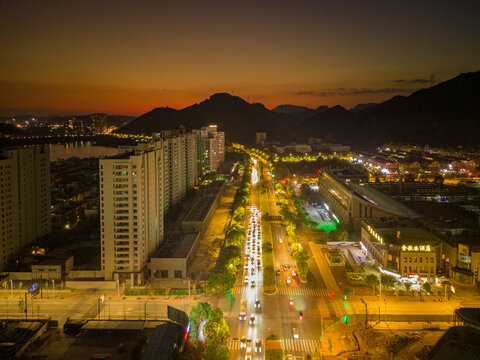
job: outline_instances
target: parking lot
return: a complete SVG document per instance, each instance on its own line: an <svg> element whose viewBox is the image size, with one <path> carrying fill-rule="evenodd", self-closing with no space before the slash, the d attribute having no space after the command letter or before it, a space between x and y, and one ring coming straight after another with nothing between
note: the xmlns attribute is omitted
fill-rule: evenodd
<svg viewBox="0 0 480 360"><path fill-rule="evenodd" d="M303 210L304 210L308 218L314 221L319 225L317 226L327 232L337 229L337 224L334 219L334 215L325 205L321 204L314 205L311 204L303 206Z"/></svg>

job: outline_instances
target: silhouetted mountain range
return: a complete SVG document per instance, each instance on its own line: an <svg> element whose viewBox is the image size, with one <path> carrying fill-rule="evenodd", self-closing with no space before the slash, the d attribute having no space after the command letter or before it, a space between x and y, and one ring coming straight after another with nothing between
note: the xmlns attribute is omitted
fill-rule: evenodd
<svg viewBox="0 0 480 360"><path fill-rule="evenodd" d="M201 103L179 110L168 108L156 108L149 112L142 115L127 125L118 130L118 132L149 134L158 131L173 128L177 128L182 125L188 130L199 128L211 124L217 124L220 131L225 131L228 140L246 143L253 143L256 132L267 132L269 137L276 139L283 139L288 132L293 118L286 114L280 114L266 108L260 103L249 103L239 97L223 93L217 93Z"/></svg>
<svg viewBox="0 0 480 360"><path fill-rule="evenodd" d="M432 87L414 92L408 97L396 96L380 104L360 104L349 111L339 105L330 108L321 106L315 110L295 105L282 105L270 111L258 103L251 104L238 97L223 93L215 94L205 101L180 110L168 108L157 108L139 117L120 129L119 132L149 134L156 131L184 126L189 130L212 124L218 124L220 130L225 131L228 140L251 144L254 140L255 131L267 131L267 140L294 141L305 141L307 137L319 137L327 141L338 142L352 145L356 147L372 147L388 142L403 142L425 144L436 146L477 145L480 131L480 71L461 75Z"/></svg>
<svg viewBox="0 0 480 360"><path fill-rule="evenodd" d="M374 106L378 104L376 103L366 103L364 104L359 104L354 107L348 110L351 112L355 112L354 113Z"/></svg>

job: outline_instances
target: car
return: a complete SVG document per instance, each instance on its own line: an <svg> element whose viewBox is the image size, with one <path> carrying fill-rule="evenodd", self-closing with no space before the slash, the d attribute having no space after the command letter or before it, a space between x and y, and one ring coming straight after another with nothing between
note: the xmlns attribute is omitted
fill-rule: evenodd
<svg viewBox="0 0 480 360"><path fill-rule="evenodd" d="M286 271L288 270L288 267L284 265L283 266L283 270Z"/></svg>
<svg viewBox="0 0 480 360"><path fill-rule="evenodd" d="M280 270L276 270L276 275L279 276L280 276L281 273Z"/></svg>
<svg viewBox="0 0 480 360"><path fill-rule="evenodd" d="M303 320L304 316L303 317L303 313L304 312L300 311L298 316L299 318L299 320Z"/></svg>
<svg viewBox="0 0 480 360"><path fill-rule="evenodd" d="M254 348L256 353L261 353L262 351L262 347L261 340L257 339L255 342L255 346Z"/></svg>
<svg viewBox="0 0 480 360"><path fill-rule="evenodd" d="M248 342L246 338L244 337L246 336L243 336L240 341L240 349L247 348L247 342Z"/></svg>
<svg viewBox="0 0 480 360"><path fill-rule="evenodd" d="M255 325L256 321L255 316L254 314L251 314L249 321L249 325Z"/></svg>
<svg viewBox="0 0 480 360"><path fill-rule="evenodd" d="M255 275L255 270L253 267L251 270L251 275Z"/></svg>
<svg viewBox="0 0 480 360"><path fill-rule="evenodd" d="M246 351L246 354L245 359L247 360L251 360L252 358L251 353L251 349L249 346Z"/></svg>
<svg viewBox="0 0 480 360"><path fill-rule="evenodd" d="M282 238L279 238L278 240L279 244L283 244L283 242Z"/></svg>
<svg viewBox="0 0 480 360"><path fill-rule="evenodd" d="M246 258L244 259L248 261L250 256L248 255L250 254L246 254L244 258Z"/></svg>
<svg viewBox="0 0 480 360"><path fill-rule="evenodd" d="M292 330L293 338L298 339L299 337L299 333L297 328L293 328Z"/></svg>
<svg viewBox="0 0 480 360"><path fill-rule="evenodd" d="M248 271L248 264L247 262L244 266L244 269Z"/></svg>
<svg viewBox="0 0 480 360"><path fill-rule="evenodd" d="M291 281L290 277L289 276L286 280L287 287L289 284L290 286Z"/></svg>
<svg viewBox="0 0 480 360"><path fill-rule="evenodd" d="M251 288L255 288L255 281L251 281Z"/></svg>
<svg viewBox="0 0 480 360"><path fill-rule="evenodd" d="M294 358L292 354L287 354L285 358L287 360L294 360Z"/></svg>
<svg viewBox="0 0 480 360"><path fill-rule="evenodd" d="M255 307L256 309L260 309L261 308L261 304L259 300L257 298L255 302Z"/></svg>
<svg viewBox="0 0 480 360"><path fill-rule="evenodd" d="M293 298L290 298L289 301L289 305L293 306L294 305L294 301Z"/></svg>
<svg viewBox="0 0 480 360"><path fill-rule="evenodd" d="M350 278L350 280L355 281L361 281L364 279L360 276L357 275L353 276Z"/></svg>
<svg viewBox="0 0 480 360"><path fill-rule="evenodd" d="M294 279L297 275L297 274L293 269L291 272L291 275Z"/></svg>

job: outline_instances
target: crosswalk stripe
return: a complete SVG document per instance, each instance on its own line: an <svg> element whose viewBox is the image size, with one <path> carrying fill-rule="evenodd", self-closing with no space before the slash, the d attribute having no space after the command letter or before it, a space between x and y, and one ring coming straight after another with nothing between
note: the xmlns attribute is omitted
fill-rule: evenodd
<svg viewBox="0 0 480 360"><path fill-rule="evenodd" d="M279 287L277 291L278 295L283 295L316 296L322 296L326 297L327 296L332 292L327 289L303 288L301 288L300 288Z"/></svg>
<svg viewBox="0 0 480 360"><path fill-rule="evenodd" d="M318 352L320 348L320 343L318 339L304 339L286 338L282 338L281 341L281 347L283 351L294 351L311 353Z"/></svg>

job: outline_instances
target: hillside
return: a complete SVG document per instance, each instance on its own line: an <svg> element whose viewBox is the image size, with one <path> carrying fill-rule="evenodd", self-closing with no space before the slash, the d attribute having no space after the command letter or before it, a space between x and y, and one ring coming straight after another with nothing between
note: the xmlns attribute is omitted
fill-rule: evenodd
<svg viewBox="0 0 480 360"><path fill-rule="evenodd" d="M338 108L332 112L335 107L306 119L301 123L300 127L304 136L315 132L322 138L337 142L347 143L355 147L373 147L388 142L399 142L425 144L433 146L477 146L480 127L480 72L459 75L452 79L429 88L416 91L407 97L397 96L377 105L365 107L354 112Z"/></svg>
<svg viewBox="0 0 480 360"><path fill-rule="evenodd" d="M320 137L326 141L344 143L359 148L375 147L386 142L403 142L425 144L433 146L454 146L458 145L477 146L480 129L480 71L461 75L432 87L415 92L408 96L396 96L380 104L362 104L349 111L338 105L330 108L321 106L315 110L294 105L282 105L270 111L261 104L251 104L238 97L223 93L215 94L201 103L179 110L168 108L157 108L139 117L120 129L119 132L140 133L149 134L163 129L176 128L183 124L188 130L211 124L218 124L220 130L225 131L228 140L251 144L254 140L255 132L266 131L268 141L304 141L309 137Z"/></svg>
<svg viewBox="0 0 480 360"><path fill-rule="evenodd" d="M277 113L267 109L261 104L257 103L251 104L238 97L223 93L217 93L201 103L192 105L181 110L166 108L157 108L139 117L118 131L120 132L135 133L143 133L148 134L152 132L173 128L177 128L182 125L188 130L212 124L217 124L220 131L225 131L228 140L246 143L253 143L256 132L267 132L269 140L284 140L289 138L288 130L294 121L291 116Z"/></svg>

